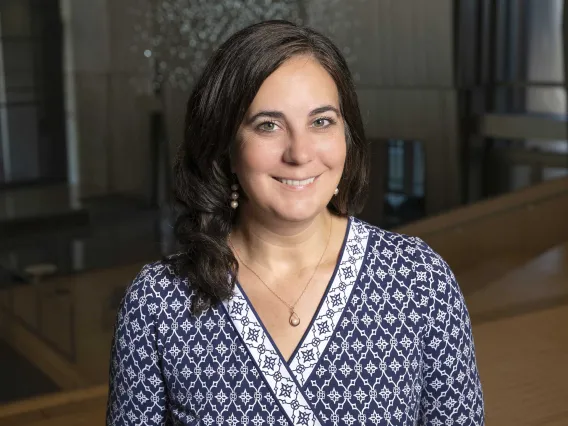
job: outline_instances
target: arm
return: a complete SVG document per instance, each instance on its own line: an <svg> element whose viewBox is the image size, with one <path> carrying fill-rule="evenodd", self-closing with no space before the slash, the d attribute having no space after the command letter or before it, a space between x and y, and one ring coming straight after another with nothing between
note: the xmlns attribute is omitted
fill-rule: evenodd
<svg viewBox="0 0 568 426"><path fill-rule="evenodd" d="M156 335L156 326L153 315L148 306L155 299L150 285L152 270L146 265L127 290L119 308L112 345L110 366L109 391L106 426L145 425L166 425L166 394L158 358Z"/></svg>
<svg viewBox="0 0 568 426"><path fill-rule="evenodd" d="M418 279L423 278L429 283L430 299L423 350L423 381L420 414L421 425L428 426L456 425L479 426L484 424L484 409L482 389L477 368L474 344L469 314L461 291L452 272L446 262L422 241L419 245Z"/></svg>

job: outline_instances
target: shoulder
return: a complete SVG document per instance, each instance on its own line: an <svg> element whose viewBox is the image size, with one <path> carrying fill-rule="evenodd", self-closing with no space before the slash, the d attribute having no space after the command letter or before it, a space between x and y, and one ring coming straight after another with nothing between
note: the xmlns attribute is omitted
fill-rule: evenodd
<svg viewBox="0 0 568 426"><path fill-rule="evenodd" d="M176 299L180 305L190 306L191 290L189 285L187 285L187 279L183 279L176 274L171 256L165 260L156 261L151 263L145 264L140 270L127 288L125 294L123 301L123 305L128 308L139 308L145 306L151 313L155 313L158 308L170 306Z"/></svg>
<svg viewBox="0 0 568 426"><path fill-rule="evenodd" d="M423 240L418 237L412 236L383 229L356 218L351 218L352 227L356 233L365 235L368 239L369 250L372 255L393 258L403 256L413 262L418 261L422 261L422 255L430 255L438 256Z"/></svg>
<svg viewBox="0 0 568 426"><path fill-rule="evenodd" d="M420 238L386 230L367 224L369 238L366 254L365 274L374 279L380 287L387 282L386 288L392 289L402 287L412 289L417 304L427 316L430 325L432 318L450 318L443 312L459 315L462 319L468 316L463 294L452 270L443 257L424 241Z"/></svg>
<svg viewBox="0 0 568 426"><path fill-rule="evenodd" d="M439 276L451 281L455 278L449 266L439 253L438 253L423 240L419 237L386 230L352 217L352 223L354 228L364 229L368 237L367 258L374 261L374 264L401 270L409 276L412 271L417 281L432 282L426 275L431 277Z"/></svg>

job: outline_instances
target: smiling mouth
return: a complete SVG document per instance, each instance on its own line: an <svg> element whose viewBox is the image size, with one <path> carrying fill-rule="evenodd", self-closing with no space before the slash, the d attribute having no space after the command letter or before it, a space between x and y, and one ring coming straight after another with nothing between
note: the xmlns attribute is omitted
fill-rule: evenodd
<svg viewBox="0 0 568 426"><path fill-rule="evenodd" d="M300 187L308 185L314 182L317 178L317 176L313 177L302 180L296 180L280 178L273 178L280 182L287 185L296 187Z"/></svg>

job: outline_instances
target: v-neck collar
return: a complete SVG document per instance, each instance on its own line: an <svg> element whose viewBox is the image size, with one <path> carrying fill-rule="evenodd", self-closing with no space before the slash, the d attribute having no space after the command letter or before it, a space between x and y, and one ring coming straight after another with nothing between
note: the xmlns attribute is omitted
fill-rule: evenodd
<svg viewBox="0 0 568 426"><path fill-rule="evenodd" d="M299 350L303 345L314 323L317 318L322 306L327 298L330 290L334 282L337 275L339 266L341 263L345 254L345 250L346 244L349 239L350 232L352 225L353 218L348 216L348 221L342 243L337 262L327 285L324 293L307 328L287 361L289 365L293 362Z"/></svg>
<svg viewBox="0 0 568 426"><path fill-rule="evenodd" d="M298 382L303 386L322 356L339 323L360 273L366 251L369 233L369 226L354 218L350 218L339 261L326 291L310 324L291 357L288 364Z"/></svg>
<svg viewBox="0 0 568 426"><path fill-rule="evenodd" d="M338 324L359 275L365 254L369 232L366 224L350 216L337 264L323 296L314 315L289 360L285 359L271 337L239 283L236 283L235 292L232 298L224 303L229 316L260 369L269 383L277 368L282 377L291 377L301 395L301 388L310 375L323 353ZM271 361L266 361L268 356Z"/></svg>
<svg viewBox="0 0 568 426"><path fill-rule="evenodd" d="M274 395L276 400L287 415L292 425L321 426L322 422L318 418L301 389L301 388L280 352L255 311L249 299L237 283L232 299L222 301L226 311L231 321L252 358Z"/></svg>

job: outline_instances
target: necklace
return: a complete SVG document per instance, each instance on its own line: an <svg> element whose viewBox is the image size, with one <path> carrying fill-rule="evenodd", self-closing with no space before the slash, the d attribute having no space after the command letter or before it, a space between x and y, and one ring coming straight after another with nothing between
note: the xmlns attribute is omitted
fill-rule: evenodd
<svg viewBox="0 0 568 426"><path fill-rule="evenodd" d="M295 311L295 307L305 292L308 286L312 280L320 265L327 250L330 241L332 228L333 219L331 217L330 224L330 228L328 237L326 245L316 266L312 274L309 279L306 283L300 295L293 304L290 304L280 297L273 289L269 287L259 275L249 266L243 261L239 255L238 251L229 239L229 243L233 249L240 263L244 266L259 279L266 288L284 304L287 306L290 312L289 323L291 326L296 327L301 323L299 315Z"/></svg>

